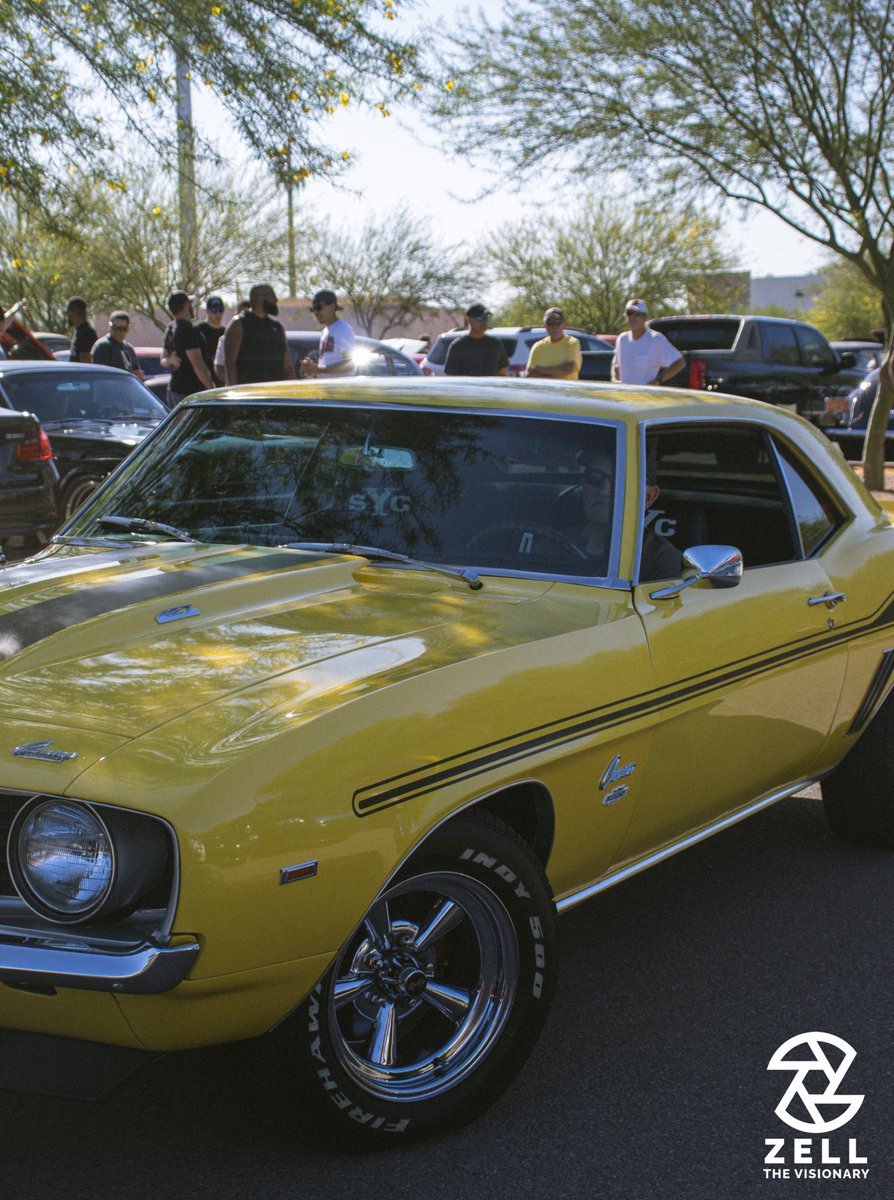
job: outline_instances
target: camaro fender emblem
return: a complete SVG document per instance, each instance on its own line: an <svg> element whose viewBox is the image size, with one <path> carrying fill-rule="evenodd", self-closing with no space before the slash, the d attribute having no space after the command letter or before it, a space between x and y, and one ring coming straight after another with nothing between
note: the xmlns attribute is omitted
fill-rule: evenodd
<svg viewBox="0 0 894 1200"><path fill-rule="evenodd" d="M604 790L612 784L633 774L637 766L636 762L632 762L621 767L621 755L616 755L611 761L602 776L599 785L600 790Z"/></svg>
<svg viewBox="0 0 894 1200"><path fill-rule="evenodd" d="M200 615L199 610L191 604L184 605L173 607L163 610L156 615L156 621L160 624Z"/></svg>
<svg viewBox="0 0 894 1200"><path fill-rule="evenodd" d="M41 740L17 746L11 753L16 757L57 763L78 758L77 752L69 752L49 749L53 744L52 740Z"/></svg>

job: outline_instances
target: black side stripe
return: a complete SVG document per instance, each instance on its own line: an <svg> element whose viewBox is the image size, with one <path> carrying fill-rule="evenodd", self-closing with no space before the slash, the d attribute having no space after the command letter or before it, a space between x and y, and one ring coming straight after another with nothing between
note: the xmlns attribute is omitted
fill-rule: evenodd
<svg viewBox="0 0 894 1200"><path fill-rule="evenodd" d="M798 642L777 648L762 657L753 656L727 664L718 670L678 680L673 684L550 722L447 758L429 767L402 773L355 792L353 799L354 812L360 816L427 794L446 784L461 781L485 773L498 765L509 765L542 752L650 715L656 715L687 700L707 695L734 683L753 679L791 663L822 654L894 624L894 599L890 598L866 619L842 626L835 631L808 635Z"/></svg>
<svg viewBox="0 0 894 1200"><path fill-rule="evenodd" d="M15 652L80 623L148 600L159 599L206 585L308 564L320 560L293 553L279 552L274 554L249 556L241 554L232 561L193 567L162 568L155 574L106 585L76 587L67 593L0 616L0 660Z"/></svg>
<svg viewBox="0 0 894 1200"><path fill-rule="evenodd" d="M894 673L894 648L889 648L882 653L881 660L854 721L847 731L847 736L854 736L862 730L875 714L878 708L884 700L890 687L891 678Z"/></svg>

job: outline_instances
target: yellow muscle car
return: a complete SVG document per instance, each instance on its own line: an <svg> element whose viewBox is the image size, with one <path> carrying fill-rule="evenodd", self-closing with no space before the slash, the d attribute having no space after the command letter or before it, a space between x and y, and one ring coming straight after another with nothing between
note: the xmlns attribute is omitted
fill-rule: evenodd
<svg viewBox="0 0 894 1200"><path fill-rule="evenodd" d="M544 1021L556 975L555 915L819 779L831 825L843 838L893 847L894 527L823 434L787 412L754 402L675 390L494 380L377 382L371 379L260 385L205 394L184 404L105 482L41 555L0 573L0 1026L21 1038L55 1034L60 1073L70 1039L157 1052L256 1037L284 1023L289 1069L306 1078L301 1100L363 1135L411 1135L459 1124L485 1109L519 1071Z"/></svg>

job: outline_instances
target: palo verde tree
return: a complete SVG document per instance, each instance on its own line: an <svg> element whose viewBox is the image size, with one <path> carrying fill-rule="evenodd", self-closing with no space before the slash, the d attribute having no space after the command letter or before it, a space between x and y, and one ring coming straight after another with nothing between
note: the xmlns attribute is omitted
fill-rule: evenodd
<svg viewBox="0 0 894 1200"><path fill-rule="evenodd" d="M34 327L64 331L66 299L75 294L83 295L91 310L123 308L147 316L163 329L169 319L164 307L170 291L184 285L179 276L179 232L175 181L137 161L127 167L132 182L125 191L113 190L81 174L71 181L64 212L47 206L29 209L0 194L0 296L27 299L27 318ZM254 179L206 171L199 179L197 282L201 294L243 292L260 280L279 283L284 271L286 239L285 219L278 196L263 200L264 188ZM252 210L255 219L247 223L245 213Z"/></svg>
<svg viewBox="0 0 894 1200"><path fill-rule="evenodd" d="M459 247L439 244L433 236L430 221L402 205L390 213L372 215L354 234L325 220L306 230L302 239L306 266L299 270L299 285L309 294L321 287L330 288L349 299L357 325L369 336L382 337L422 315L427 306L459 307L461 312L482 287L486 276L478 257Z"/></svg>
<svg viewBox="0 0 894 1200"><path fill-rule="evenodd" d="M718 273L733 268L733 257L722 249L719 219L686 205L657 212L642 204L602 200L588 203L581 210L526 219L499 232L488 244L487 254L496 279L512 288L514 296L505 311L539 324L547 307L559 304L571 325L597 331L618 331L623 325L624 304L633 295L647 295L653 316L689 306L701 311L710 306L708 295Z"/></svg>
<svg viewBox="0 0 894 1200"><path fill-rule="evenodd" d="M888 330L889 358L894 317L894 75L889 64L894 0L691 0L683 13L677 0L653 0L638 6L622 0L588 0L557 7L510 0L502 21L471 21L453 43L451 75L436 107L465 147L483 152L502 172L521 177L543 172L551 164L581 175L596 187L603 172L624 170L644 188L657 206L669 196L709 194L772 212L795 231L854 265L878 294ZM866 478L871 487L882 486L885 423L893 386L887 372L867 438Z"/></svg>
<svg viewBox="0 0 894 1200"><path fill-rule="evenodd" d="M414 49L396 36L394 0L157 0L0 0L0 187L34 203L45 201L53 185L64 189L69 165L100 166L109 183L128 183L115 159L115 142L123 129L149 143L169 165L177 159L173 135L176 91L175 60L188 63L193 86L205 87L217 98L226 127L281 176L288 160L296 176L335 174L348 155L321 140L320 121L342 104L367 103L387 113L390 100L413 90Z"/></svg>

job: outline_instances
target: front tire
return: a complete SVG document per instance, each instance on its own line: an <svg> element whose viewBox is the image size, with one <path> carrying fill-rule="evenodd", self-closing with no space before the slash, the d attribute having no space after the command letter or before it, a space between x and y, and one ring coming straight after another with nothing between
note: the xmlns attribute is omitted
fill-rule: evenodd
<svg viewBox="0 0 894 1200"><path fill-rule="evenodd" d="M854 746L838 767L822 784L824 809L832 829L844 840L855 845L894 849L894 693L892 693Z"/></svg>
<svg viewBox="0 0 894 1200"><path fill-rule="evenodd" d="M303 1064L323 1113L347 1131L414 1136L456 1127L474 1118L501 1094L521 1068L540 1033L552 995L556 971L554 909L541 867L528 846L500 821L489 817L453 823L434 833L379 896L298 1015Z"/></svg>

